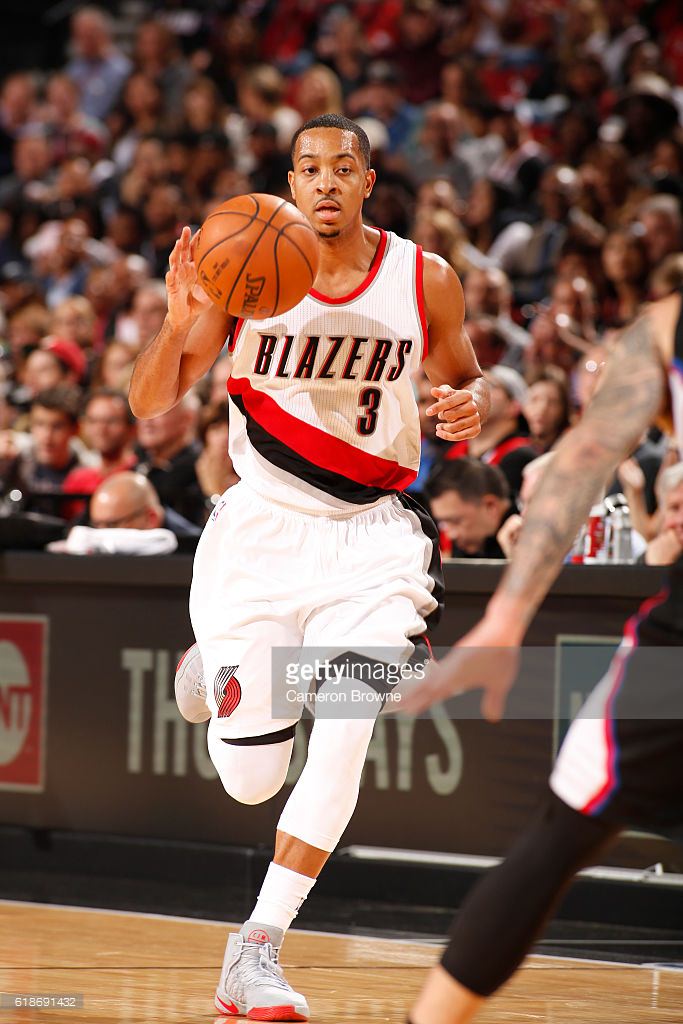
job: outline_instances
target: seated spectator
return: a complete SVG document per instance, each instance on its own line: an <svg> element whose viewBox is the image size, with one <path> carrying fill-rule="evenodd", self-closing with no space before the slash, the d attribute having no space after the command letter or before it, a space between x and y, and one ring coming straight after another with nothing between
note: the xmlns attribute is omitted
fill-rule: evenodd
<svg viewBox="0 0 683 1024"><path fill-rule="evenodd" d="M659 531L661 520L659 481L666 471L678 463L679 453L674 445L663 451L661 444L657 444L646 435L629 458L620 464L614 479L607 489L607 494L624 493L631 512L631 518L634 528L647 540L653 539Z"/></svg>
<svg viewBox="0 0 683 1024"><path fill-rule="evenodd" d="M118 325L119 329L117 334L118 340L122 341L134 348L142 347L154 338L163 324L167 310L167 298L165 285L162 280L150 280L138 287L134 295L130 317L124 322Z"/></svg>
<svg viewBox="0 0 683 1024"><path fill-rule="evenodd" d="M566 379L560 371L554 372L552 366L537 377L529 386L523 412L529 427L529 435L538 450L546 453L556 442L569 425L570 419L570 408L569 391Z"/></svg>
<svg viewBox="0 0 683 1024"><path fill-rule="evenodd" d="M78 295L64 300L52 311L51 333L61 338L66 338L77 343L84 350L90 350L93 346L95 323L96 319L94 310L89 300L82 295Z"/></svg>
<svg viewBox="0 0 683 1024"><path fill-rule="evenodd" d="M468 135L458 141L457 154L468 166L472 180L484 179L490 166L496 162L501 155L504 145L503 140L500 135L491 131L491 124L497 113L496 108L485 99L468 99L463 114ZM451 65L453 69L458 65Z"/></svg>
<svg viewBox="0 0 683 1024"><path fill-rule="evenodd" d="M252 187L254 191L275 194L284 194L288 188L287 181L287 176L291 166L291 159L279 149L276 129L273 124L266 122L254 125L249 134L247 144L253 158L254 164L251 173Z"/></svg>
<svg viewBox="0 0 683 1024"><path fill-rule="evenodd" d="M490 386L491 402L489 416L478 437L467 441L459 441L451 445L445 455L446 461L457 460L465 456L472 456L488 464L499 467L507 481L510 491L516 495L521 487L523 467L539 454L528 435L528 428L522 416L522 409L527 399L527 387L521 375L510 367L494 366L484 372Z"/></svg>
<svg viewBox="0 0 683 1024"><path fill-rule="evenodd" d="M569 214L575 198L577 183L577 174L572 168L560 166L549 169L543 174L538 194L542 212L542 218L533 225L520 221L510 224L496 239L488 253L489 257L508 274L512 282L517 301L521 303L538 301L548 294L557 260L568 233L567 225Z"/></svg>
<svg viewBox="0 0 683 1024"><path fill-rule="evenodd" d="M182 101L184 92L188 84L193 78L193 71L181 54L177 38L168 26L157 20L149 20L141 23L137 29L134 48L134 57L138 70L156 82L163 94L165 112L169 114L177 111Z"/></svg>
<svg viewBox="0 0 683 1024"><path fill-rule="evenodd" d="M533 375L549 365L554 365L568 372L573 368L580 354L587 351L596 340L594 291L589 282L579 276L574 278L560 277L553 284L549 304L541 306L530 327L531 343L524 356L528 375Z"/></svg>
<svg viewBox="0 0 683 1024"><path fill-rule="evenodd" d="M387 152L392 156L403 153L404 149L410 144L421 120L420 109L405 101L400 77L396 68L386 61L379 60L371 63L367 70L364 86L348 98L349 116L365 115L374 117L381 121L387 129L389 138Z"/></svg>
<svg viewBox="0 0 683 1024"><path fill-rule="evenodd" d="M517 503L520 511L506 518L498 532L496 539L506 558L510 558L521 533L524 515L543 473L554 456L554 452L546 452L527 464L523 470L523 478Z"/></svg>
<svg viewBox="0 0 683 1024"><path fill-rule="evenodd" d="M176 406L159 416L138 421L137 433L139 462L138 471L149 478L164 505L170 507L197 525L203 525L205 517L205 498L197 478L195 465L201 449L197 439L198 413L198 401L192 393L188 393Z"/></svg>
<svg viewBox="0 0 683 1024"><path fill-rule="evenodd" d="M81 421L82 438L98 460L91 465L74 468L64 480L63 487L65 492L79 495L92 494L101 483L114 473L132 469L138 463L133 447L135 432L135 422L124 393L112 389L102 388L91 393L84 406Z"/></svg>
<svg viewBox="0 0 683 1024"><path fill-rule="evenodd" d="M505 520L515 513L507 480L498 467L485 464L474 458L463 458L445 464L434 473L426 485L432 514L440 530L443 554L454 558L504 558L505 555L496 538Z"/></svg>
<svg viewBox="0 0 683 1024"><path fill-rule="evenodd" d="M10 356L14 363L15 367L19 367L30 352L35 348L39 347L41 339L49 333L50 319L49 313L45 306L36 302L32 302L21 307L8 318L7 331L7 339L9 344Z"/></svg>
<svg viewBox="0 0 683 1024"><path fill-rule="evenodd" d="M88 228L84 221L77 218L72 218L61 225L56 247L48 259L48 273L43 282L48 307L55 309L67 298L83 293L89 268L89 260L86 250L86 242L88 238Z"/></svg>
<svg viewBox="0 0 683 1024"><path fill-rule="evenodd" d="M207 517L223 493L239 481L228 452L228 403L224 399L222 402L204 407L200 415L199 438L202 445L202 450L195 464L197 478L206 500Z"/></svg>
<svg viewBox="0 0 683 1024"><path fill-rule="evenodd" d="M646 297L646 284L649 267L644 241L642 237L629 228L619 228L609 232L602 249L602 259L604 272L608 283L608 294L603 306L601 318L604 324L610 327L620 327L631 321L638 313Z"/></svg>
<svg viewBox="0 0 683 1024"><path fill-rule="evenodd" d="M102 354L97 373L94 383L98 386L127 391L129 385L137 350L120 341L115 340L109 343Z"/></svg>
<svg viewBox="0 0 683 1024"><path fill-rule="evenodd" d="M82 463L72 444L77 432L80 396L74 388L56 387L42 392L33 399L30 410L30 432L28 444L20 451L21 439L15 435L5 435L0 441L0 486L4 496L13 491L19 491L22 511L33 511L63 517L64 497L63 484L70 472Z"/></svg>
<svg viewBox="0 0 683 1024"><path fill-rule="evenodd" d="M66 68L66 73L79 85L81 92L81 108L84 113L98 120L104 120L115 104L121 89L131 69L130 61L113 45L111 19L106 12L96 7L82 7L75 13L71 25L71 40L74 56Z"/></svg>
<svg viewBox="0 0 683 1024"><path fill-rule="evenodd" d="M443 259L461 276L467 274L472 266L471 258L475 260L475 265L481 265L482 261L479 253L468 243L460 221L455 215L444 209L418 211L411 233L411 238L426 251L435 253Z"/></svg>
<svg viewBox="0 0 683 1024"><path fill-rule="evenodd" d="M648 545L644 557L645 563L651 565L670 565L683 555L683 462L679 462L660 473L657 483L657 493L661 516L661 521L658 534Z"/></svg>
<svg viewBox="0 0 683 1024"><path fill-rule="evenodd" d="M89 513L90 525L97 529L129 529L144 530L161 529L170 530L179 541L179 549L194 550L202 530L171 508L162 506L159 496L149 480L137 473L126 471L109 478L99 485L91 497Z"/></svg>
<svg viewBox="0 0 683 1024"><path fill-rule="evenodd" d="M283 151L288 152L292 136L301 122L300 114L285 102L286 80L275 67L264 64L258 64L246 70L238 81L238 103L242 118L242 123L239 127L229 124L228 133L235 149L241 146L248 132L248 124L272 123L277 131L278 144Z"/></svg>
<svg viewBox="0 0 683 1024"><path fill-rule="evenodd" d="M325 114L343 114L343 100L341 83L339 78L331 68L321 64L315 64L306 69L300 77L296 86L296 93L295 106L304 122Z"/></svg>
<svg viewBox="0 0 683 1024"><path fill-rule="evenodd" d="M439 438L435 432L439 422L436 417L427 415L426 410L436 401L431 393L432 385L424 372L420 372L414 379L413 384L417 400L421 434L421 443L420 466L417 478L407 489L412 495L427 506L428 502L425 492L426 484L435 465L442 459L444 454L448 449L448 443Z"/></svg>
<svg viewBox="0 0 683 1024"><path fill-rule="evenodd" d="M468 166L457 153L456 147L462 130L461 118L456 105L443 101L430 104L425 113L415 157L411 162L411 174L415 181L419 184L435 179L446 179L451 181L461 197L468 198L472 182L471 172Z"/></svg>
<svg viewBox="0 0 683 1024"><path fill-rule="evenodd" d="M683 251L683 219L680 200L673 195L659 194L646 199L640 206L636 223L642 228L644 244L650 268L657 267L667 256Z"/></svg>
<svg viewBox="0 0 683 1024"><path fill-rule="evenodd" d="M494 267L473 267L467 274L463 283L467 316L473 320L483 317L490 318L498 336L505 340L506 347L493 362L511 366L521 372L524 360L524 354L530 344L530 337L524 329L514 322L511 316L512 290L509 279L503 271Z"/></svg>
<svg viewBox="0 0 683 1024"><path fill-rule="evenodd" d="M503 365L511 367L517 372L521 371L528 342L528 337L523 329L518 327L510 318L480 316L466 320L465 327L474 348L479 364L485 366Z"/></svg>
<svg viewBox="0 0 683 1024"><path fill-rule="evenodd" d="M76 343L65 338L49 336L42 341L40 348L34 349L27 358L18 376L31 398L41 392L54 387L63 386L73 387L79 385L83 382L86 366L85 356Z"/></svg>

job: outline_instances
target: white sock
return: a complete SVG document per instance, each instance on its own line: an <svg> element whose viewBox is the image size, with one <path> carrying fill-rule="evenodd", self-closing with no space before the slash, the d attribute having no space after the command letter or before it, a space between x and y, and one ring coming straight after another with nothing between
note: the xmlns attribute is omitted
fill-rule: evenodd
<svg viewBox="0 0 683 1024"><path fill-rule="evenodd" d="M284 931L288 929L316 881L316 878L312 878L271 862L260 891L256 905L249 919L280 928Z"/></svg>

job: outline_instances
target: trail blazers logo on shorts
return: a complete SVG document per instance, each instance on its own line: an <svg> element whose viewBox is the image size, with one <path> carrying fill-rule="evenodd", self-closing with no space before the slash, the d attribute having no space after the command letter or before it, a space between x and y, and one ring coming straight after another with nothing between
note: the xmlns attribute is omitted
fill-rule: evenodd
<svg viewBox="0 0 683 1024"><path fill-rule="evenodd" d="M240 684L234 674L239 666L235 665L221 668L217 673L214 683L214 692L219 718L227 718L235 711L241 699L242 693Z"/></svg>
<svg viewBox="0 0 683 1024"><path fill-rule="evenodd" d="M39 791L43 789L44 768L46 690L45 670L47 647L47 619L42 616L0 616L0 789L12 790Z"/></svg>

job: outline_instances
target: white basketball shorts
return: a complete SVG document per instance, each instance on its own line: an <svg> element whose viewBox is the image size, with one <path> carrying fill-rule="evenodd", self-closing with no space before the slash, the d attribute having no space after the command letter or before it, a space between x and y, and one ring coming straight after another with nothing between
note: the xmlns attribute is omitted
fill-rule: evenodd
<svg viewBox="0 0 683 1024"><path fill-rule="evenodd" d="M301 709L292 706L291 717L273 716L273 690L286 681L272 678L273 647L336 649L353 652L375 648L392 649L405 661L414 651L412 639L423 635L439 614L443 593L437 531L431 519L406 495L391 495L368 509L325 516L306 514L263 499L242 481L225 492L205 528L196 553L190 599L191 622L201 652L213 727L226 739L257 737L292 727L301 716Z"/></svg>

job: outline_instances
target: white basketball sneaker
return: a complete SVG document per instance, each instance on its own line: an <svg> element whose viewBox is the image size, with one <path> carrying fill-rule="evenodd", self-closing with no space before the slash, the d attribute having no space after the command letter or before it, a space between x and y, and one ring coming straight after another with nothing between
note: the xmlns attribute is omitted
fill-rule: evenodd
<svg viewBox="0 0 683 1024"><path fill-rule="evenodd" d="M212 716L206 702L207 692L204 678L202 661L198 645L194 644L185 653L178 664L175 675L175 695L178 708L182 716L188 721L196 724L206 721Z"/></svg>
<svg viewBox="0 0 683 1024"><path fill-rule="evenodd" d="M289 985L278 962L278 954L284 935L281 929L248 921L240 931L229 936L221 977L215 996L215 1006L223 1014L229 1016L244 1015L248 1020L280 1022L309 1021L309 1009L306 999Z"/></svg>

